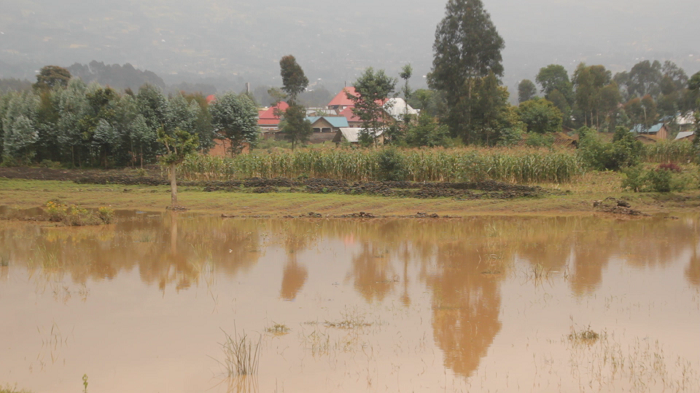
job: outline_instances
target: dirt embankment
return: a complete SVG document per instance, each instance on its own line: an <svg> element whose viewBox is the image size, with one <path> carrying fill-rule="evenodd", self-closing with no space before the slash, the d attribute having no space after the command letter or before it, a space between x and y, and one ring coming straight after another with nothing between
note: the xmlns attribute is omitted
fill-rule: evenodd
<svg viewBox="0 0 700 393"><path fill-rule="evenodd" d="M426 182L386 181L353 182L342 180L316 178L302 179L272 178L274 179L252 178L244 180L216 181L181 181L177 183L182 186L202 187L204 191L219 191L265 193L280 192L335 193L353 195L369 195L393 197L410 197L423 199L428 198L449 197L461 200L486 199L508 199L524 197L537 197L547 193L543 188L492 181L449 183ZM63 170L47 168L0 168L0 177L19 179L73 181L79 184L107 184L130 185L169 185L169 180L161 176L158 170L152 168L141 175L120 170Z"/></svg>
<svg viewBox="0 0 700 393"><path fill-rule="evenodd" d="M204 182L196 185L204 186L204 191L239 191L243 189L250 189L256 193L281 192L279 191L321 193L337 193L351 195L367 195L424 198L449 197L460 199L506 199L522 197L534 197L544 195L545 191L539 187L516 185L492 181L455 183L421 183L401 181L386 181L352 182L341 180L315 178L302 180L294 180L282 178L270 179L254 178L240 181Z"/></svg>

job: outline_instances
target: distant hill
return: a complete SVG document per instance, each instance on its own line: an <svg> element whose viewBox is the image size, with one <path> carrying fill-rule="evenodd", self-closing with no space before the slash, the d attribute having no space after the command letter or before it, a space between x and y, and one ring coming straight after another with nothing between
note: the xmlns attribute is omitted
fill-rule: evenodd
<svg viewBox="0 0 700 393"><path fill-rule="evenodd" d="M356 0L340 3L322 0L288 1L210 0L199 2L184 0L4 0L0 7L0 78L12 77L33 80L36 71L45 64L67 66L76 62L83 64L96 60L109 64L128 64L155 72L170 86L181 82L210 84L219 91L243 89L244 84L277 86L281 85L278 61L283 55L294 54L311 81L321 80L329 91L336 92L347 82L352 82L366 66L381 68L396 77L403 64L412 63L416 72L411 84L422 87L432 62L432 47L436 25L444 15L446 0ZM537 0L518 2L510 0L482 0L507 45L504 53L505 83L512 90L521 78L533 79L538 69L552 63L562 64L571 72L579 62L604 65L615 72L629 68L641 59L673 60L690 74L700 70L700 48L697 44L700 26L687 12L697 9L697 0L674 0L670 2L618 0L612 3L606 0Z"/></svg>
<svg viewBox="0 0 700 393"><path fill-rule="evenodd" d="M102 85L107 85L121 90L129 88L135 91L140 87L146 83L157 86L165 91L166 85L162 78L148 70L144 71L136 69L129 63L122 65L115 64L111 65L106 65L101 62L93 61L86 65L76 63L67 68L73 77L77 77L88 83L95 81Z"/></svg>

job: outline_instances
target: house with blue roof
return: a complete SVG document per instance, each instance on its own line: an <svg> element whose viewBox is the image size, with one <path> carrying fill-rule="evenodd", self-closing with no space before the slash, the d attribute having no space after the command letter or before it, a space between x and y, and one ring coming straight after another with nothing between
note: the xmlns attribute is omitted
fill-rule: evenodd
<svg viewBox="0 0 700 393"><path fill-rule="evenodd" d="M630 131L631 132L637 134L637 136L643 136L647 139L649 139L645 137L652 137L657 140L664 140L668 139L670 133L665 123L658 123L650 127L645 127L644 125L640 124L635 125Z"/></svg>
<svg viewBox="0 0 700 393"><path fill-rule="evenodd" d="M340 129L349 127L348 121L346 117L338 116L316 116L306 118L311 124L313 131L313 133L309 139L309 143L321 143L329 141L332 141L336 134Z"/></svg>

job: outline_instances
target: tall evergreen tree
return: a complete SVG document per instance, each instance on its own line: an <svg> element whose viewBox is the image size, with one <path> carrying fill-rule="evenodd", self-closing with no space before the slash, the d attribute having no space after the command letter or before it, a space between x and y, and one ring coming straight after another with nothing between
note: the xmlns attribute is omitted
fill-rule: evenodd
<svg viewBox="0 0 700 393"><path fill-rule="evenodd" d="M491 73L498 77L502 76L503 71L501 51L505 46L504 41L498 33L483 5L480 0L448 0L444 19L437 26L433 48L434 54L433 66L429 78L430 87L444 92L447 106L447 116L445 120L454 136L458 136L467 142L474 142L484 138L477 134L477 129L484 125L473 124L472 111L476 104L475 85L478 79L487 77Z"/></svg>
<svg viewBox="0 0 700 393"><path fill-rule="evenodd" d="M280 61L281 74L283 85L282 90L288 95L290 103L293 105L296 101L297 96L305 90L309 82L301 67L297 62L294 56L288 55L283 57Z"/></svg>

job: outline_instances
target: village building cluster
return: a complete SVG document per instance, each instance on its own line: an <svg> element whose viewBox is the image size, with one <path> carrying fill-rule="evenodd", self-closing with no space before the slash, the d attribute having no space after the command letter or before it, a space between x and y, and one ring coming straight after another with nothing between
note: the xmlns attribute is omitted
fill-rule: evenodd
<svg viewBox="0 0 700 393"><path fill-rule="evenodd" d="M309 143L316 144L327 142L333 142L337 144L344 142L358 144L360 134L363 129L362 121L353 113L354 103L347 94L357 96L354 87L345 87L324 107L311 107L306 110L307 119L311 124L313 133L309 139ZM263 138L284 139L280 124L284 111L290 106L283 101L276 105L259 110L258 126L261 130ZM384 115L382 122L385 126L402 121L405 114L418 116L418 111L411 107L401 98L390 98L383 103ZM372 134L377 135L377 144L384 144L383 130L377 130Z"/></svg>

